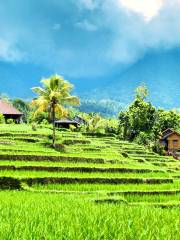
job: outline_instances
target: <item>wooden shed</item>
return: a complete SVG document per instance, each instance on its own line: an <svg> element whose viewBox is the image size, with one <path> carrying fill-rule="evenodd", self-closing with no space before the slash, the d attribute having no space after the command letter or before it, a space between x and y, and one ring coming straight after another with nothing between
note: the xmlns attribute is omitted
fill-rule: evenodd
<svg viewBox="0 0 180 240"><path fill-rule="evenodd" d="M160 140L160 143L165 146L165 149L169 152L171 152L176 151L180 149L180 133L176 131L169 129L165 129L167 130L163 131L162 136Z"/></svg>
<svg viewBox="0 0 180 240"><path fill-rule="evenodd" d="M68 118L57 120L55 122L55 126L59 128L68 128L69 130L70 126L71 125L72 125L76 127L76 128L80 126L81 125L85 125L86 123L86 121L82 118L79 116L75 116L74 119L68 119Z"/></svg>
<svg viewBox="0 0 180 240"><path fill-rule="evenodd" d="M3 114L5 118L6 122L9 119L13 119L15 123L20 123L22 115L24 114L22 113L18 110L11 104L10 103L0 99L0 114Z"/></svg>
<svg viewBox="0 0 180 240"><path fill-rule="evenodd" d="M59 128L65 128L69 129L70 127L70 125L72 125L76 127L80 126L79 125L79 123L77 121L73 120L66 119L62 119L60 120L56 120L55 122L55 126Z"/></svg>

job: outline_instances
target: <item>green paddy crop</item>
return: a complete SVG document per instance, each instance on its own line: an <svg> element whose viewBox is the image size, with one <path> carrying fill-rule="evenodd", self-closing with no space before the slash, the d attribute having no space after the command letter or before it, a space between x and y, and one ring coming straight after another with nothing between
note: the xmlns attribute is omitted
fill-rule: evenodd
<svg viewBox="0 0 180 240"><path fill-rule="evenodd" d="M53 190L72 191L79 191L77 192L84 191L109 191L107 192L116 191L127 191L140 190L144 191L153 190L160 190L158 191L167 190L173 190L179 189L180 191L180 180L175 180L173 184L162 184L158 185L152 184L126 184L122 185L102 184L53 184L43 185L37 184L33 185L33 188L41 190Z"/></svg>
<svg viewBox="0 0 180 240"><path fill-rule="evenodd" d="M67 161L61 162L42 161L20 161L16 160L15 162L12 158L12 160L0 160L0 166L4 165L5 166L40 166L59 167L83 167L102 168L121 168L140 169L145 169L161 171L166 171L158 167L148 164L141 163L130 161L126 161L122 163L111 164L109 163L94 163L88 162L90 163L72 162L65 162Z"/></svg>
<svg viewBox="0 0 180 240"><path fill-rule="evenodd" d="M161 172L156 173L152 172L148 173L110 173L94 172L90 173L82 172L57 172L37 171L28 171L14 170L16 171L10 170L0 170L0 176L10 176L22 178L29 177L65 177L92 178L137 178L168 178L172 177L167 173Z"/></svg>
<svg viewBox="0 0 180 240"><path fill-rule="evenodd" d="M80 239L93 240L106 239L125 240L127 239L132 240L136 239L149 240L166 240L170 239L177 240L180 238L179 225L179 217L180 211L177 209L163 209L150 206L138 206L131 207L125 204L116 205L110 204L104 204L100 205L86 199L86 197L80 196L69 196L39 193L17 192L0 192L1 203L0 210L0 239L21 239L25 240L34 239L34 240L45 239L82 240Z"/></svg>
<svg viewBox="0 0 180 240"><path fill-rule="evenodd" d="M132 195L126 195L125 198L128 202L157 202L155 203L162 202L173 202L171 203L178 201L179 201L180 204L180 192L179 194L169 195L163 194L165 195L161 194L161 195L156 194L158 195L153 195L153 196L149 194L150 195L136 195L130 194Z"/></svg>
<svg viewBox="0 0 180 240"><path fill-rule="evenodd" d="M0 181L2 189L20 189L18 190L0 191L0 239L15 240L43 239L52 240L60 239L65 240L97 240L101 239L114 240L180 240L179 228L180 202L180 179L179 162L171 157L160 156L139 145L125 141L120 141L113 136L94 137L74 132L67 132L57 131L57 143L64 146L63 150L53 149L49 147L51 131L51 127L39 128L35 131L28 125L0 125ZM8 186L16 182L19 187Z"/></svg>

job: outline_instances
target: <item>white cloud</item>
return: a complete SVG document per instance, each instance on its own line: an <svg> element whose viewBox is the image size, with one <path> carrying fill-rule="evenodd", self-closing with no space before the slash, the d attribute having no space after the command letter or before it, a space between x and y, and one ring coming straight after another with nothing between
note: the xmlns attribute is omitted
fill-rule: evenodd
<svg viewBox="0 0 180 240"><path fill-rule="evenodd" d="M147 21L151 20L151 19L157 15L163 5L163 0L118 0L119 4L124 7L130 10L131 11L141 14L142 14Z"/></svg>
<svg viewBox="0 0 180 240"><path fill-rule="evenodd" d="M155 51L157 50L162 51L172 49L180 46L180 0L165 0L162 3L161 8L157 7L155 11L146 12L146 8L142 5L134 5L130 0L111 0L111 4L108 0L105 2L103 7L104 15L103 24L109 26L111 31L112 39L111 43L109 47L105 53L107 58L111 64L131 64L141 58L149 51ZM123 1L127 4L133 4L127 8L127 6L122 5ZM149 1L142 1L147 3L147 7ZM132 1L136 3L136 0ZM134 9L138 7L138 10ZM148 19L144 17L149 17ZM130 7L132 8L130 11Z"/></svg>
<svg viewBox="0 0 180 240"><path fill-rule="evenodd" d="M24 11L19 11L19 8L11 10L8 15L0 9L0 60L9 61L13 62L24 60L53 69L77 76L89 75L94 76L104 74L117 65L119 69L123 68L125 64L130 64L138 60L142 57L149 51L159 49L161 50L175 48L180 46L180 0L156 0L81 0L73 1L64 0L64 4L56 5L53 9L53 2L61 3L59 0L50 1L46 11L42 11L41 15L33 15L35 4L32 4L31 8L22 4ZM73 4L73 8L69 8L69 3ZM5 9L10 9L8 5ZM87 34L88 30L92 34ZM45 4L42 0L41 5ZM55 35L52 30L56 31ZM53 13L57 10L56 14Z"/></svg>

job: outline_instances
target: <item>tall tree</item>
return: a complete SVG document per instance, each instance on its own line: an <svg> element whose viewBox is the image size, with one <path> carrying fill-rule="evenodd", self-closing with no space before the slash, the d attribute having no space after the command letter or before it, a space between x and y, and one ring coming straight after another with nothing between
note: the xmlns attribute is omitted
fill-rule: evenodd
<svg viewBox="0 0 180 240"><path fill-rule="evenodd" d="M147 132L151 131L155 121L155 114L156 110L155 107L153 107L151 103L145 101L148 94L148 90L146 86L142 86L138 87L135 91L136 91L136 95L134 101L133 101L125 112L120 112L119 117L119 124L120 128L123 128L123 137L127 139L132 140L141 132Z"/></svg>
<svg viewBox="0 0 180 240"><path fill-rule="evenodd" d="M36 87L32 88L33 92L34 92L39 95L38 98L33 100L33 105L37 106L38 107L35 113L35 115L40 112L48 111L51 120L53 125L53 138L52 136L53 142L53 147L55 147L55 142L56 138L55 131L55 119L57 115L60 119L61 118L67 115L67 111L66 107L69 106L78 106L80 102L78 97L74 96L71 96L71 92L74 86L67 81L61 76L57 75L54 75L50 77L51 78L41 80L43 87Z"/></svg>

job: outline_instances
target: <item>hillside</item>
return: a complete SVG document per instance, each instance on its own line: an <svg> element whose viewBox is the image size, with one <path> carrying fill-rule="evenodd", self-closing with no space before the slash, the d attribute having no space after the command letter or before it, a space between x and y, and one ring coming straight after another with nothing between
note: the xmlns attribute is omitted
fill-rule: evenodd
<svg viewBox="0 0 180 240"><path fill-rule="evenodd" d="M5 177L11 177L15 179L22 185L31 189L31 191L60 191L65 193L75 191L81 192L90 191L89 197L101 189L103 197L122 196L131 204L132 200L138 204L143 200L154 203L159 201L159 195L164 196L162 200L162 204L168 203L165 196L170 189L171 199L167 199L174 201L179 198L179 186L180 182L178 179L180 173L179 168L179 162L170 157L162 157L147 150L142 147L132 143L117 140L115 137L106 137L100 138L89 136L85 136L80 133L64 132L58 132L58 142L65 144L65 152L60 152L51 148L45 147L48 141L48 137L50 133L50 129L40 129L37 131L32 131L30 126L10 126L5 125L1 126L0 137L0 174L1 180ZM4 187L3 180L1 187ZM146 197L138 198L142 195ZM12 184L10 187L15 188Z"/></svg>
<svg viewBox="0 0 180 240"><path fill-rule="evenodd" d="M170 238L179 239L179 229L180 183L180 162L170 157L162 157L147 150L141 146L131 143L119 140L112 136L96 137L70 132L58 132L57 136L59 145L65 152L56 150L49 147L51 135L51 130L47 128L40 128L33 132L31 126L23 125L0 125L0 188L7 191L0 191L1 203L0 213L2 217L0 223L0 239L29 239L34 235L33 239L65 239L69 240L94 239L128 239L142 239L146 240L147 232L152 240L155 236L162 240Z"/></svg>

